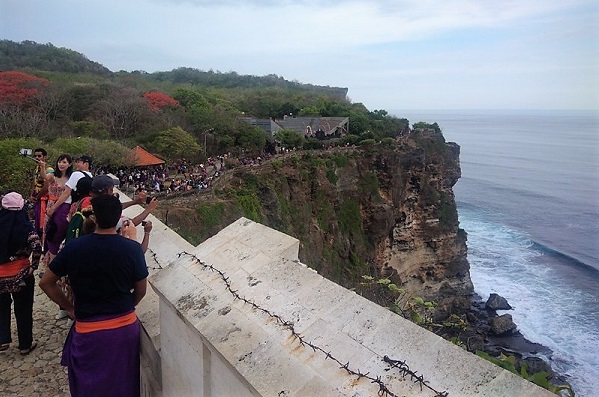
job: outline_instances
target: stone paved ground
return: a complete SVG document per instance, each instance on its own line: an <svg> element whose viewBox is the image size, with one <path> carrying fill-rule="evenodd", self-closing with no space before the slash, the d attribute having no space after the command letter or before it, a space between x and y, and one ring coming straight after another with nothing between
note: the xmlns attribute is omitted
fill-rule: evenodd
<svg viewBox="0 0 599 397"><path fill-rule="evenodd" d="M64 397L69 396L68 383L66 369L60 365L60 358L64 341L68 331L66 319L56 320L55 316L58 310L57 305L50 301L36 284L35 288L33 330L34 339L38 341L38 347L28 355L24 356L19 354L16 327L13 315L12 326L12 336L13 342L8 350L0 353L0 396L45 397ZM39 281L37 275L35 281Z"/></svg>

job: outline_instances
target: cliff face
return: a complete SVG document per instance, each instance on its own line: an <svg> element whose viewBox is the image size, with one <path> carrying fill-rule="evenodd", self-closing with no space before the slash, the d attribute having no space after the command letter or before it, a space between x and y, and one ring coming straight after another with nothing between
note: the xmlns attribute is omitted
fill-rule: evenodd
<svg viewBox="0 0 599 397"><path fill-rule="evenodd" d="M357 148L342 148L325 151L293 153L269 161L258 167L242 167L227 171L214 187L215 198L201 197L205 212L215 208L211 200L220 201L223 225L242 215L298 238L301 242L300 259L323 275L349 288L354 288L363 280L361 276L388 277L411 295L437 301L440 315L450 312L460 313L468 309L473 291L466 254L466 234L458 228L457 212L452 188L460 177L459 146L445 142L442 135L433 131L419 131L397 141ZM195 215L188 211L178 216L173 212L169 215L171 223L180 219L179 229ZM219 230L218 222L208 226L206 219L198 219L192 223Z"/></svg>

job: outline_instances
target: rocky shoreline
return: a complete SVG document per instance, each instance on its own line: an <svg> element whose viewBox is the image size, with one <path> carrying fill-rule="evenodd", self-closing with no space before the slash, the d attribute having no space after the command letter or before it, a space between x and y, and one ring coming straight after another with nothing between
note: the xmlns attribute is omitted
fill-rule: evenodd
<svg viewBox="0 0 599 397"><path fill-rule="evenodd" d="M473 294L471 309L467 316L470 327L466 332L465 343L469 351L475 352L479 350L497 358L502 354L506 356L512 356L516 358L515 368L519 369L524 362L527 367L527 373L532 374L544 371L550 374L550 383L555 384L563 384L567 382L566 376L554 372L551 367L550 362L553 351L544 345L530 341L522 335L509 314L498 315L497 310L511 310L509 303L501 296L493 294L485 301L479 295Z"/></svg>

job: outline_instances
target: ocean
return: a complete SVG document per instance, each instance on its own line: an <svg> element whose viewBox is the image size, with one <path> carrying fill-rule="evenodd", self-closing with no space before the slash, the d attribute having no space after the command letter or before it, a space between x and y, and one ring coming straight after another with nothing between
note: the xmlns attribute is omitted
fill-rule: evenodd
<svg viewBox="0 0 599 397"><path fill-rule="evenodd" d="M554 370L566 375L578 397L593 397L599 395L599 236L599 111L535 111L483 110L403 111L397 110L389 113L409 119L411 124L420 121L439 123L446 140L460 144L462 176L454 188L461 227L468 233L468 255L475 292L486 300L491 292L506 298L515 309L499 313L510 313L522 334L530 341L540 343L552 349L551 364Z"/></svg>

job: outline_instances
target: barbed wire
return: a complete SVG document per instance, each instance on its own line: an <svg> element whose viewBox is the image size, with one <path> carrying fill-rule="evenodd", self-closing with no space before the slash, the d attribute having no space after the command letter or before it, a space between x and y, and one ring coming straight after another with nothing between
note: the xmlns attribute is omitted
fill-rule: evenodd
<svg viewBox="0 0 599 397"><path fill-rule="evenodd" d="M315 352L320 352L325 356L325 360L330 359L340 366L339 368L345 370L349 375L357 377L357 380L366 379L379 387L378 395L382 397L401 397L389 389L380 376L374 377L369 375L369 372L363 373L359 370L352 369L349 362L344 363L333 355L331 352L307 340L295 330L295 324L282 318L281 316L266 309L260 306L253 301L239 294L238 290L234 289L228 277L223 272L212 265L206 263L193 254L184 251L178 254L178 257L185 255L190 257L199 263L202 267L218 274L229 292L236 299L241 301L256 310L263 313L276 320L278 324L290 331L293 337L299 341L300 345L311 348ZM418 375L416 371L412 371L407 364L403 361L392 359L385 355L383 361L390 366L385 370L397 369L403 379L408 377L415 383L419 384L421 392L425 387L433 392L435 397L448 397L449 395L447 391L440 392L431 387L424 379L423 375Z"/></svg>
<svg viewBox="0 0 599 397"><path fill-rule="evenodd" d="M152 250L149 247L148 250L151 254L151 256L153 260L157 265L157 267L147 266L148 269L155 270L162 270L163 268L159 260L158 259L157 253Z"/></svg>

